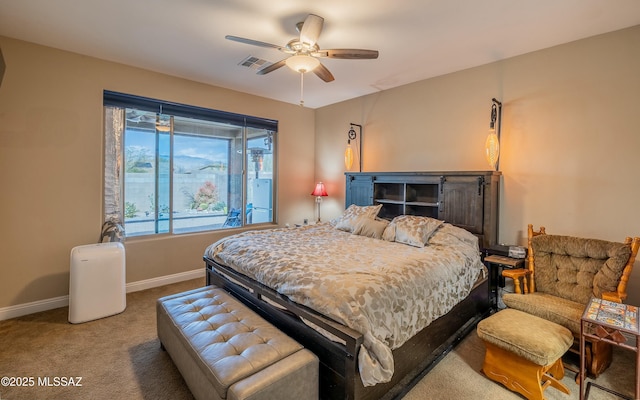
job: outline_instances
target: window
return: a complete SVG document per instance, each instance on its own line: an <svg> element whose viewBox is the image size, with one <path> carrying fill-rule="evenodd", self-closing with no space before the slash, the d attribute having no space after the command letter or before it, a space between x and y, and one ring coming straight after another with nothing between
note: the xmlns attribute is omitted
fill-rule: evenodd
<svg viewBox="0 0 640 400"><path fill-rule="evenodd" d="M278 125L275 121L104 91L105 122L105 219L123 223L126 237L170 233L176 234L229 228L274 221L274 211L275 140Z"/></svg>

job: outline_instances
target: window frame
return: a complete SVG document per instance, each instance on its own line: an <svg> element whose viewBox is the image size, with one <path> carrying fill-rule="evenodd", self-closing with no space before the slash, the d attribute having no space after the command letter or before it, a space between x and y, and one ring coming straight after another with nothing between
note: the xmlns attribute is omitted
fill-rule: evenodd
<svg viewBox="0 0 640 400"><path fill-rule="evenodd" d="M262 223L277 224L277 201L276 190L277 164L277 143L278 121L270 119L233 113L127 94L104 90L103 97L105 147L104 156L104 220L124 225L125 221L124 171L125 153L124 138L126 130L125 125L125 110L130 109L170 116L171 125L170 136L170 206L169 227L167 232L154 232L127 236L125 227L125 238L145 238L167 236L176 236L195 233L209 233L231 229L225 225L211 229L202 229L176 232L174 228L174 175L173 170L174 156L174 135L173 126L174 116L225 124L239 128L242 132L242 170L239 176L241 180L241 209L246 210L250 201L248 197L249 172L248 161L249 144L250 138L248 133L251 128L265 130L268 134L273 153L273 162L271 175L270 221L253 223L248 223L245 213L241 213L241 224L232 228L244 228L258 225ZM156 214L154 224L158 224L158 218ZM228 213L231 209L231 204L227 204ZM120 129L115 129L117 124L121 124ZM159 184L155 176L155 185ZM228 178L233 175L228 171Z"/></svg>

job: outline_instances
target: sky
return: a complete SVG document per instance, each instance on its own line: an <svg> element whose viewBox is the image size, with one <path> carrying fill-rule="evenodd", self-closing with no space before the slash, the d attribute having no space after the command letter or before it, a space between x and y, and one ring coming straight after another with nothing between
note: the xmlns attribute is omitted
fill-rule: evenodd
<svg viewBox="0 0 640 400"><path fill-rule="evenodd" d="M226 162L228 150L228 141L223 139L215 139L191 136L179 135L174 135L174 156L186 156L207 159L211 161L218 161L222 160ZM149 154L153 154L155 146L155 132L130 129L126 131L125 147L139 147L149 149Z"/></svg>

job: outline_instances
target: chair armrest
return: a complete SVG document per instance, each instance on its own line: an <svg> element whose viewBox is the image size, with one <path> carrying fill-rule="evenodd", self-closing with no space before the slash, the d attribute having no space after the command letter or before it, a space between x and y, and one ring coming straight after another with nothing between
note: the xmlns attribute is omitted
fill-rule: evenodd
<svg viewBox="0 0 640 400"><path fill-rule="evenodd" d="M519 268L521 269L506 269L502 271L502 275L505 277L512 278L510 279L520 278L525 276L529 276L531 273L531 271L527 269Z"/></svg>
<svg viewBox="0 0 640 400"><path fill-rule="evenodd" d="M621 295L620 293L616 292L603 292L602 295L602 299L615 302L621 303L625 300L627 296L626 295Z"/></svg>
<svg viewBox="0 0 640 400"><path fill-rule="evenodd" d="M524 294L529 293L528 278L532 272L527 269L511 269L502 271L502 276L513 279L514 281L514 288L516 294L522 294L520 283L521 278L524 289Z"/></svg>

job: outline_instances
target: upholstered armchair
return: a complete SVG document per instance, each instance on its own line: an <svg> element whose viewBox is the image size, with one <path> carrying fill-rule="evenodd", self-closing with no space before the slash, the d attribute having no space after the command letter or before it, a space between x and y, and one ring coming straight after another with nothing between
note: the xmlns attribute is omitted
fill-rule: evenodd
<svg viewBox="0 0 640 400"><path fill-rule="evenodd" d="M515 270L506 270L502 275L514 279L515 293L503 295L503 301L507 307L520 310L566 327L573 333L575 340L574 346L579 346L580 322L584 309L593 296L616 302L623 302L627 296L626 287L640 244L640 238L626 238L625 242L612 242L601 240L546 234L544 226L535 232L532 225L528 225L528 268ZM611 344L599 342L587 342L586 357L587 372L593 376L597 376L607 368L611 361Z"/></svg>

